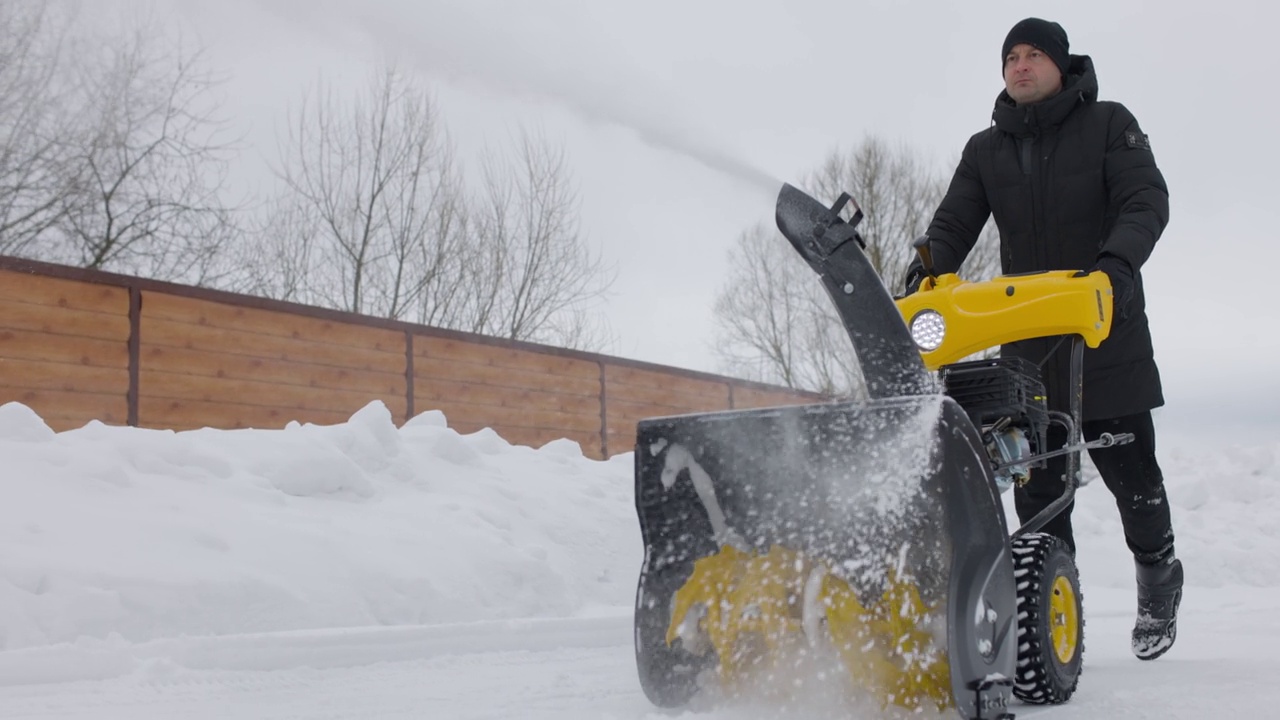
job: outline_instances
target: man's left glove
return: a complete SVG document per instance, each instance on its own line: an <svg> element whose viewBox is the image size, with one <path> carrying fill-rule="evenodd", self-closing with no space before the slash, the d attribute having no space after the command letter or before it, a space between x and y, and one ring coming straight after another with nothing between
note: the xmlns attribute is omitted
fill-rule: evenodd
<svg viewBox="0 0 1280 720"><path fill-rule="evenodd" d="M1112 286L1114 315L1122 319L1127 319L1129 314L1129 306L1132 301L1134 293L1134 273L1128 262L1115 255L1103 254L1098 257L1094 269L1103 271L1108 277Z"/></svg>

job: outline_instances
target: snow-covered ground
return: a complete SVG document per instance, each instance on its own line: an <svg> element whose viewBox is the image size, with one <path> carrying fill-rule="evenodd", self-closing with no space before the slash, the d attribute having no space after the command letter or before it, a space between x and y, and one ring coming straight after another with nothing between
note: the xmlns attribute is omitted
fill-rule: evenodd
<svg viewBox="0 0 1280 720"><path fill-rule="evenodd" d="M642 552L632 501L632 457L587 460L573 442L559 441L537 449L512 446L490 431L458 435L438 412L426 412L399 429L384 406L372 403L338 427L294 426L281 430L163 432L92 425L55 435L28 407L0 405L0 718L612 718L622 720L671 717L648 704L638 686L631 645L630 607ZM1016 706L1021 718L1047 713L1056 718L1273 718L1280 712L1280 684L1273 679L1273 644L1280 639L1280 442L1162 441L1161 452L1188 581L1177 646L1161 661L1140 663L1127 650L1134 602L1133 574L1112 500L1100 482L1081 489L1075 516L1087 620L1085 674L1071 704L1050 710ZM765 718L778 712L726 707L691 718Z"/></svg>

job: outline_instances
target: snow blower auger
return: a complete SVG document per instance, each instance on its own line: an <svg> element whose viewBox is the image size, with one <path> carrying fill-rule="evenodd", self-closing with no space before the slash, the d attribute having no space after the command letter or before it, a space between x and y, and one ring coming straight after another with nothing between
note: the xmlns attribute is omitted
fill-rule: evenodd
<svg viewBox="0 0 1280 720"><path fill-rule="evenodd" d="M777 227L820 277L852 340L870 399L647 419L639 423L635 451L636 502L645 548L635 607L635 642L640 683L652 703L669 708L742 697L802 701L835 693L842 703L870 702L886 715L928 713L1007 720L1013 697L1037 704L1064 703L1076 689L1083 649L1081 597L1074 560L1061 541L1036 531L1071 502L1078 484L1080 452L1133 439L1117 435L1083 443L1079 432L1083 346L1096 347L1110 333L1111 289L1105 274L1061 271L966 282L954 275L934 276L926 242L916 244L928 274L919 292L895 302L870 263L855 228L862 212L841 220L847 194L829 208L787 184L777 200ZM963 360L977 351L1026 337L1065 335L1072 344L1070 413L1048 411L1037 367L1010 359ZM1068 456L1062 497L1010 535L999 495L1057 454ZM1068 441L1060 448L1045 447L1049 424L1064 426Z"/></svg>

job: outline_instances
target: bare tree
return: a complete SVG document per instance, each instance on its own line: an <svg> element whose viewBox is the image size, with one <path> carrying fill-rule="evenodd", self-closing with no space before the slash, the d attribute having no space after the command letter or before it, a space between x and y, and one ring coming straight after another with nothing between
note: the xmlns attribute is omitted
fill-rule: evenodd
<svg viewBox="0 0 1280 720"><path fill-rule="evenodd" d="M725 371L758 380L828 393L861 393L862 379L846 332L820 282L776 230L760 226L742 233L730 259L730 280L718 297L715 309L718 329L716 351ZM924 232L945 190L946 177L905 145L894 148L875 137L868 137L848 152L834 151L803 183L809 193L822 200L832 200L845 190L851 194L865 213L859 230L866 242L866 253L892 293L900 293L907 266L913 257L910 242ZM965 273L992 276L997 258L994 239L987 237L967 260Z"/></svg>
<svg viewBox="0 0 1280 720"><path fill-rule="evenodd" d="M839 328L827 328L832 314L821 305L829 302L810 267L799 258L788 243L772 226L761 223L744 231L729 258L732 285L718 295L714 308L718 329L716 351L727 373L741 377L833 394L851 385L852 359L850 352L816 352L815 348L828 344Z"/></svg>
<svg viewBox="0 0 1280 720"><path fill-rule="evenodd" d="M347 108L321 80L315 102L305 100L290 114L288 143L282 150L278 172L285 192L271 205L262 244L278 254L288 270L276 289L302 300L350 311L396 318L414 318L428 297L447 305L452 300L447 288L456 276L463 245L463 217L452 150L442 126L434 100L393 66L386 66L370 79L365 92Z"/></svg>
<svg viewBox="0 0 1280 720"><path fill-rule="evenodd" d="M156 23L144 19L118 35L79 37L75 44L70 87L77 100L77 122L68 141L69 170L52 255L89 268L112 269L195 283L211 282L217 259L234 229L231 225L232 210L224 206L221 195L235 143L225 139L227 124L217 116L219 79L206 68L200 50L186 51L180 42L169 46Z"/></svg>
<svg viewBox="0 0 1280 720"><path fill-rule="evenodd" d="M441 327L458 328L464 325L469 302L467 289L470 281L467 271L468 241L470 234L470 210L459 175L450 166L442 175L450 180L441 188L437 206L430 219L431 223L427 230L427 238L441 238L441 241L423 242L418 248L417 274L416 279L419 290L417 322Z"/></svg>
<svg viewBox="0 0 1280 720"><path fill-rule="evenodd" d="M228 279L227 289L248 294L301 303L312 302L308 289L312 281L311 274L316 264L312 256L318 246L314 239L319 234L318 220L299 208L290 196L280 195L269 199L250 220L250 227L233 247L238 271Z"/></svg>
<svg viewBox="0 0 1280 720"><path fill-rule="evenodd" d="M57 82L62 66L62 45L67 27L67 19L54 13L42 2L0 3L0 112L0 254L26 254L35 252L34 242L60 219L67 174L66 143L73 115L65 89Z"/></svg>
<svg viewBox="0 0 1280 720"><path fill-rule="evenodd" d="M391 65L380 71L353 105L346 105L322 83L316 101L304 102L290 115L288 140L277 171L285 189L260 225L254 254L283 269L279 276L250 278L249 286L273 295L344 309L508 338L580 347L600 342L589 308L611 281L578 233L576 196L564 153L538 137L523 133L516 153L485 155L478 191L468 193L437 107L430 95Z"/></svg>
<svg viewBox="0 0 1280 720"><path fill-rule="evenodd" d="M584 242L577 223L578 201L563 149L551 145L544 137L524 131L515 152L505 156L488 155L483 162L483 188L473 213L472 233L478 253L470 258L471 298L468 330L512 339L551 343L565 347L588 348L598 346L608 332L590 316L591 304L605 294L614 276Z"/></svg>
<svg viewBox="0 0 1280 720"><path fill-rule="evenodd" d="M939 173L906 145L892 146L876 136L869 136L847 152L835 151L829 154L819 169L809 175L803 185L814 197L835 199L842 191L848 191L864 212L864 218L858 228L867 244L867 254L887 285L893 289L904 275L911 257L910 242L924 232L943 194L945 182Z"/></svg>

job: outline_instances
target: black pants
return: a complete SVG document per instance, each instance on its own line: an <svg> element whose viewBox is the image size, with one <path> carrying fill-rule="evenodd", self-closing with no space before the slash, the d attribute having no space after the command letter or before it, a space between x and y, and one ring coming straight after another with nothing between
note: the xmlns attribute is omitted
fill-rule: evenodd
<svg viewBox="0 0 1280 720"><path fill-rule="evenodd" d="M1119 418L1084 422L1082 430L1085 440L1097 439L1102 433L1134 433L1133 443L1090 451L1090 457L1116 501L1128 546L1138 561L1156 562L1172 552L1174 539L1170 511L1161 473L1155 454L1155 433L1150 411ZM1058 457L1047 460L1048 468L1032 470L1031 480L1023 487L1015 489L1015 506L1020 522L1026 522L1063 493L1065 479L1066 457ZM1071 522L1073 503L1040 530L1063 539L1074 553L1075 545ZM1065 443L1066 431L1055 424L1049 429L1048 448L1058 448Z"/></svg>

